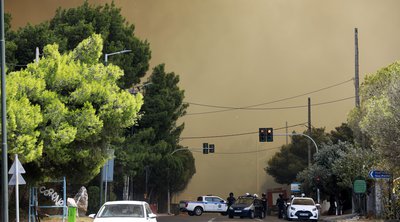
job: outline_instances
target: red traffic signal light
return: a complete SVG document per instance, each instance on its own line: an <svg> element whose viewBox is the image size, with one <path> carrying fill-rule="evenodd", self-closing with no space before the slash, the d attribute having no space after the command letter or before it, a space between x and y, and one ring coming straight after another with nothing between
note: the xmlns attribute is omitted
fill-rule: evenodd
<svg viewBox="0 0 400 222"><path fill-rule="evenodd" d="M273 128L266 128L266 141L269 142L273 142Z"/></svg>
<svg viewBox="0 0 400 222"><path fill-rule="evenodd" d="M266 142L267 140L267 128L259 128L259 142Z"/></svg>

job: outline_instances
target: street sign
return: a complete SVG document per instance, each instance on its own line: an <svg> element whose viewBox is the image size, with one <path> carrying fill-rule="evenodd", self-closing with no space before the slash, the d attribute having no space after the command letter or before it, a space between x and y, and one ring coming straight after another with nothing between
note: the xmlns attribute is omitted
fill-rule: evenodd
<svg viewBox="0 0 400 222"><path fill-rule="evenodd" d="M371 170L369 173L370 178L379 179L389 179L391 178L391 174L387 172L383 171L375 170Z"/></svg>
<svg viewBox="0 0 400 222"><path fill-rule="evenodd" d="M15 159L8 173L8 174L12 174L12 176L9 182L9 185L15 185L15 200L16 208L15 206L16 212L16 222L19 222L19 185L22 184L26 184L25 180L24 179L21 174L27 173L23 167L18 158L18 154L15 154Z"/></svg>
<svg viewBox="0 0 400 222"><path fill-rule="evenodd" d="M25 170L19 160L17 154L15 157L15 160L9 170L8 174L11 174L12 176L9 182L9 185L17 185L17 181L16 180L18 176L18 185L25 184L27 184L26 183L21 174L27 173L25 171Z"/></svg>
<svg viewBox="0 0 400 222"><path fill-rule="evenodd" d="M301 187L301 184L297 182L293 182L295 183L291 183L291 192L300 192L301 190L300 191Z"/></svg>
<svg viewBox="0 0 400 222"><path fill-rule="evenodd" d="M103 167L102 169L103 173L102 180L104 182L113 182L114 166L114 158L110 159L109 159Z"/></svg>
<svg viewBox="0 0 400 222"><path fill-rule="evenodd" d="M365 193L366 191L366 181L364 180L355 180L353 186L354 193Z"/></svg>

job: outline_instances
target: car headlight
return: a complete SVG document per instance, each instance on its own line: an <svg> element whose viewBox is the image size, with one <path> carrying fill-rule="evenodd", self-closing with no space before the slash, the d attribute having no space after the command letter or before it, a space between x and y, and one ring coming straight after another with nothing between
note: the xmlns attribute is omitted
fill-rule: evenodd
<svg viewBox="0 0 400 222"><path fill-rule="evenodd" d="M290 207L291 210L297 210L293 207Z"/></svg>
<svg viewBox="0 0 400 222"><path fill-rule="evenodd" d="M231 210L233 210L233 207L231 206L228 208Z"/></svg>
<svg viewBox="0 0 400 222"><path fill-rule="evenodd" d="M317 208L313 208L312 211L317 211Z"/></svg>
<svg viewBox="0 0 400 222"><path fill-rule="evenodd" d="M244 210L250 210L251 206L244 208Z"/></svg>

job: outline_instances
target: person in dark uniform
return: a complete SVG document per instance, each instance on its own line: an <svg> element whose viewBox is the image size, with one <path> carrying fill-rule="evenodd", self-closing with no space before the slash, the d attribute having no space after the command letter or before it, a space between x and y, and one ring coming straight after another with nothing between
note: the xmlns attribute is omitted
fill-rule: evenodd
<svg viewBox="0 0 400 222"><path fill-rule="evenodd" d="M267 215L267 198L265 193L262 193L262 198L261 198L264 214L265 215Z"/></svg>
<svg viewBox="0 0 400 222"><path fill-rule="evenodd" d="M279 194L279 198L277 199L276 204L278 208L278 218L283 218L284 210L284 201L285 201L282 194Z"/></svg>
<svg viewBox="0 0 400 222"><path fill-rule="evenodd" d="M227 202L228 208L235 203L236 199L234 196L235 195L231 192L229 195L228 199L227 197Z"/></svg>

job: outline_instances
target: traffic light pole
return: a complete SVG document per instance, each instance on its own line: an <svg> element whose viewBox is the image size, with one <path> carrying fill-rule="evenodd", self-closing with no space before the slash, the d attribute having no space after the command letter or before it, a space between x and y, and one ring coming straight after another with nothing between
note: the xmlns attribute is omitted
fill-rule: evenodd
<svg viewBox="0 0 400 222"><path fill-rule="evenodd" d="M313 142L316 149L317 154L319 151L318 147L316 143L312 137L308 136L310 135L299 133L293 133L289 134L285 133L286 134L274 134L274 136L297 136L295 135L303 136L307 137L309 139ZM320 191L318 187L317 190L317 202L320 203Z"/></svg>

